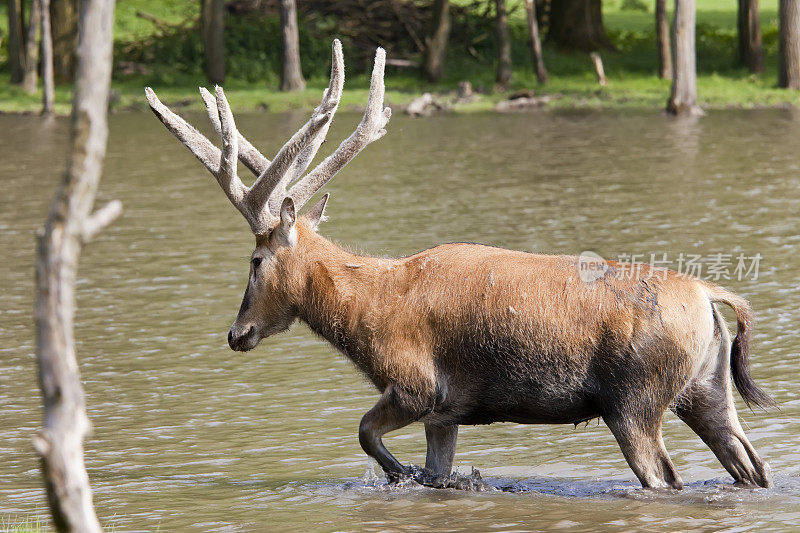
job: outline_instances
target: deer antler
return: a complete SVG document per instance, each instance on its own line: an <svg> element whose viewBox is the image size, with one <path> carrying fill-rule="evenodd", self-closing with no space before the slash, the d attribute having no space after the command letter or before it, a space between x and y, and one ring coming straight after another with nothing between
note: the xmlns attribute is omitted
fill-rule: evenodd
<svg viewBox="0 0 800 533"><path fill-rule="evenodd" d="M239 151L239 157L243 164L257 176L261 174L269 165L270 161L262 154L243 136L239 133L238 137ZM207 89L200 87L200 94L204 101L209 118L217 134L222 135L218 109L216 97L210 93Z"/></svg>
<svg viewBox="0 0 800 533"><path fill-rule="evenodd" d="M268 231L278 218L281 203L286 196L292 196L297 209L301 207L368 144L386 134L385 127L391 115L391 109L383 107L385 50L377 49L366 112L362 120L353 134L340 144L336 151L324 160L312 171L298 180L308 167L325 138L340 100L344 82L344 61L339 40L334 40L330 84L308 122L282 147L270 163L236 128L230 108L222 88L217 87L213 96L204 88L199 89L212 124L222 140L221 150L184 120L159 101L152 89L146 87L146 96L153 111L161 121L206 167L215 177L233 205L241 212L256 235ZM258 176L252 187L245 186L237 175L237 159ZM294 185L287 191L287 187L295 181Z"/></svg>
<svg viewBox="0 0 800 533"><path fill-rule="evenodd" d="M370 143L379 139L387 133L385 128L391 116L391 109L383 106L385 90L384 79L385 57L385 49L377 48L366 109L362 119L354 132L340 144L338 148L312 171L292 186L288 193L298 206L302 206L322 187L329 181L343 168L364 148Z"/></svg>

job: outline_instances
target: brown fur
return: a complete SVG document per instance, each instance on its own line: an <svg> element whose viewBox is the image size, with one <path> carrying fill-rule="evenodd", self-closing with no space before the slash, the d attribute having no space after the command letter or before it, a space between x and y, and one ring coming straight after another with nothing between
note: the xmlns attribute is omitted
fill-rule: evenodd
<svg viewBox="0 0 800 533"><path fill-rule="evenodd" d="M257 237L255 256L266 258L253 272L242 309L231 331L231 347L244 350L253 348L260 338L287 328L297 317L349 357L383 395L363 420L359 435L363 448L376 459L391 478L406 471L382 445L382 434L421 419L428 435L428 467L446 475L451 468L457 425L511 421L523 423L575 423L602 416L619 441L624 455L644 486L682 486L664 448L659 427L664 410L692 395L687 392L714 377L724 402L702 416L738 421L729 398L729 352L713 302L733 305L740 319L740 332L746 332L749 309L744 301L716 286L669 271L656 271L645 265L633 276L625 265L610 263L611 269L603 278L587 283L579 278L576 257L532 254L473 244L444 244L402 259L384 259L349 254L315 232L315 222L294 218L292 206L290 223L281 222L271 233ZM737 449L731 454L740 462L729 470L739 482L769 484L768 467L757 456L747 465ZM752 385L746 366L746 347L733 374ZM733 423L722 424L741 438Z"/></svg>

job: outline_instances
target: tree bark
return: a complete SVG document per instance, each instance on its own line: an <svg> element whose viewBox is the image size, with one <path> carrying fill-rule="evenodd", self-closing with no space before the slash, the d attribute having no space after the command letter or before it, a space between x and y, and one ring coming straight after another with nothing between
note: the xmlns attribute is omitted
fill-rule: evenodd
<svg viewBox="0 0 800 533"><path fill-rule="evenodd" d="M602 5L601 0L555 0L550 4L548 40L562 48L588 52L605 49L610 50L615 49L606 34L602 19Z"/></svg>
<svg viewBox="0 0 800 533"><path fill-rule="evenodd" d="M52 114L54 105L54 58L50 20L49 0L41 0L41 25L42 69L43 91L43 114Z"/></svg>
<svg viewBox="0 0 800 533"><path fill-rule="evenodd" d="M283 51L282 64L281 91L296 91L305 89L306 84L302 74L299 47L299 33L297 17L297 12L295 0L281 0L281 20Z"/></svg>
<svg viewBox="0 0 800 533"><path fill-rule="evenodd" d="M423 77L427 80L433 82L439 81L443 77L445 63L447 44L451 28L450 4L448 0L434 0L433 7L433 16L430 27L429 34L426 39L426 43L425 58L423 66Z"/></svg>
<svg viewBox="0 0 800 533"><path fill-rule="evenodd" d="M539 33L539 24L537 19L536 2L533 0L525 0L525 4L527 15L527 20L530 38L531 52L538 83L543 85L547 83L547 74L543 58L540 38Z"/></svg>
<svg viewBox="0 0 800 533"><path fill-rule="evenodd" d="M59 82L68 83L72 82L74 75L78 19L77 0L51 0L50 5L50 14L53 56L53 63L55 80Z"/></svg>
<svg viewBox="0 0 800 533"><path fill-rule="evenodd" d="M670 31L666 4L667 0L656 0L656 8L655 12L657 41L659 61L659 78L664 79L671 79L673 75L672 53L670 39Z"/></svg>
<svg viewBox="0 0 800 533"><path fill-rule="evenodd" d="M690 114L697 115L703 113L697 105L696 74L695 19L695 0L675 0L674 31L674 54L675 62L671 95L667 105L667 111L674 114Z"/></svg>
<svg viewBox="0 0 800 533"><path fill-rule="evenodd" d="M603 86L603 87L607 85L607 79L605 74L602 60L599 54L595 52L590 52L590 58L593 64L599 85Z"/></svg>
<svg viewBox="0 0 800 533"><path fill-rule="evenodd" d="M39 56L38 52L39 48L38 36L41 25L41 5L40 0L32 0L25 45L24 68L24 73L22 83L23 90L29 94L33 94L36 91L38 79L37 69L38 69Z"/></svg>
<svg viewBox="0 0 800 533"><path fill-rule="evenodd" d="M800 0L780 0L779 5L779 87L797 90L800 89Z"/></svg>
<svg viewBox="0 0 800 533"><path fill-rule="evenodd" d="M225 80L226 67L224 43L225 21L225 0L201 0L201 33L204 55L204 66L207 79L213 84L223 84Z"/></svg>
<svg viewBox="0 0 800 533"><path fill-rule="evenodd" d="M764 71L764 56L759 16L758 0L739 0L738 5L737 19L739 48L739 60L742 65L747 67L751 73L759 73Z"/></svg>
<svg viewBox="0 0 800 533"><path fill-rule="evenodd" d="M496 4L497 63L496 76L496 83L499 88L503 89L507 87L512 76L511 47L509 29L509 23L505 0L495 0Z"/></svg>
<svg viewBox="0 0 800 533"><path fill-rule="evenodd" d="M34 445L40 457L53 521L57 531L94 533L102 531L92 504L92 494L84 464L83 441L90 429L75 351L73 324L77 265L82 246L120 214L121 204L115 201L92 214L107 142L107 110L111 71L114 0L83 0L80 15L80 33L77 52L78 60L71 127L71 150L63 182L56 195L44 227L37 239L35 316L37 340L36 350L39 380L44 402L44 427L34 438Z"/></svg>
<svg viewBox="0 0 800 533"><path fill-rule="evenodd" d="M7 10L8 20L8 61L10 73L10 83L15 84L22 82L23 78L24 53L22 4L20 0L8 0Z"/></svg>

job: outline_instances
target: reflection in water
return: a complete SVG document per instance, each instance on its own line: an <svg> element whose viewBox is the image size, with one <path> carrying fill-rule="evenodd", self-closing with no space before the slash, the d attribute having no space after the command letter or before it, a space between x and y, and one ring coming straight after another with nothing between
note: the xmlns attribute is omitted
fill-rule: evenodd
<svg viewBox="0 0 800 533"><path fill-rule="evenodd" d="M444 241L470 240L530 251L577 254L587 249L601 255L761 253L760 277L719 282L749 298L757 312L753 375L778 401L782 411L750 412L739 402L749 437L776 474L774 490L735 490L709 449L671 413L665 419L665 442L688 487L681 493L640 491L605 424L583 427L504 424L462 428L456 460L462 473L476 466L491 485L512 490L483 493L413 488L396 489L360 479L367 463L356 439L358 421L377 396L349 363L300 325L244 355L230 352L224 339L245 285L252 236L202 167L148 114L113 115L106 173L98 202L120 197L126 208L124 217L87 249L82 259L77 322L78 347L94 434L87 444L87 461L100 517L120 530L328 529L377 531L400 528L457 531L568 529L572 531L790 529L800 522L800 408L796 324L800 303L795 253L800 243L800 160L796 147L800 124L788 111L713 113L696 122L673 121L659 114L569 113L455 116L416 121L397 116L383 141L370 146L330 184L329 221L321 227L326 236L369 254L404 255ZM47 126L34 117L3 116L0 150L5 179L0 205L0 265L4 271L0 309L0 449L0 513L47 514L30 441L40 416L32 352L33 231L40 223L63 168L66 120ZM273 153L305 118L299 115L238 116L237 123L253 143ZM387 446L406 462L424 462L423 428L414 425L386 438ZM328 153L359 119L345 113L334 123Z"/></svg>
<svg viewBox="0 0 800 533"><path fill-rule="evenodd" d="M693 116L668 116L664 121L669 137L669 147L668 151L674 158L674 164L686 167L690 167L694 165L700 148L700 140L702 133L703 117Z"/></svg>

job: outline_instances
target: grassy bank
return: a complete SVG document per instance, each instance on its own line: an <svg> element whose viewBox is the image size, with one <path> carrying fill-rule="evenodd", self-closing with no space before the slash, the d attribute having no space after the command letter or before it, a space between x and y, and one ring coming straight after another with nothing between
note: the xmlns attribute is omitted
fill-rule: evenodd
<svg viewBox="0 0 800 533"><path fill-rule="evenodd" d="M588 55L562 52L546 45L544 53L551 80L546 87L538 87L531 69L522 1L511 0L512 52L515 70L512 90L530 88L538 94L556 95L547 106L578 108L662 108L669 93L669 81L656 78L656 51L652 10L622 9L630 0L604 0L605 25L617 51L602 53L609 85L599 88ZM202 109L195 87L207 84L202 73L202 55L198 35L190 28L197 15L197 2L129 0L117 4L115 62L126 61L141 67L140 72L127 74L119 67L114 72L112 106L114 110L145 109L142 87L152 85L164 101L191 109ZM277 91L280 47L277 17L267 14L259 17L230 17L226 39L228 66L227 94L236 110L267 110L308 109L315 106L327 81L330 39L337 36L335 21L317 19L301 22L301 49L309 90L288 95ZM712 108L800 105L800 93L777 89L777 14L773 6L761 12L767 68L764 74L752 75L736 65L736 2L720 0L698 0L698 89L701 106ZM491 16L465 7L455 22L446 78L439 84L424 84L413 69L387 68L387 103L399 109L424 91L451 92L460 80L469 80L482 94L475 102L455 107L463 111L488 110L507 95L493 91L493 45ZM366 54L345 42L345 56L349 71L342 108L357 108L365 103L368 83ZM0 84L0 111L35 112L40 108L40 94L28 95L6 83ZM158 31L153 24L134 15L140 9L176 26L173 31ZM57 89L56 108L60 113L69 111L71 87L63 86ZM1 50L0 61L5 65L5 50Z"/></svg>

